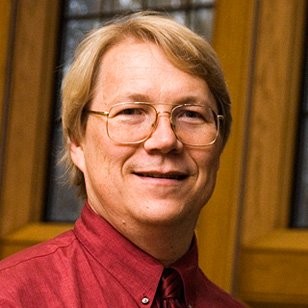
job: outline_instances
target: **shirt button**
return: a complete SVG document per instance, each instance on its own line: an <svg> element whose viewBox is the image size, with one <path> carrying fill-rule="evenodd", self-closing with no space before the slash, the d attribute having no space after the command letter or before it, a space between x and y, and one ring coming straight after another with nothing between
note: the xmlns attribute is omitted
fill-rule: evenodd
<svg viewBox="0 0 308 308"><path fill-rule="evenodd" d="M145 297L143 297L141 301L142 303L142 304L146 305L150 302L149 298Z"/></svg>

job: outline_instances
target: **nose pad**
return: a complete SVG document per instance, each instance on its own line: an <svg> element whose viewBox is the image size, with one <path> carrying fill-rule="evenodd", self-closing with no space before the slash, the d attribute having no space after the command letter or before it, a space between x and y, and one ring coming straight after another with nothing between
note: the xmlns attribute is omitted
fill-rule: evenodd
<svg viewBox="0 0 308 308"><path fill-rule="evenodd" d="M170 117L170 112L165 111L160 113L159 111L157 120L155 124L153 124L153 130L151 136L145 141L144 146L146 150L159 150L165 153L170 151L179 150L183 145L178 139L175 133L173 124ZM160 119L166 117L168 119Z"/></svg>
<svg viewBox="0 0 308 308"><path fill-rule="evenodd" d="M157 112L157 116L156 120L152 125L152 131L151 135L155 132L158 126L160 121L159 120L160 117L168 117L169 121L169 123L174 133L174 126L171 119L171 113L167 111L162 111L164 112Z"/></svg>
<svg viewBox="0 0 308 308"><path fill-rule="evenodd" d="M156 130L159 124L160 120L160 118L167 117L168 119L167 123L168 122L170 122L166 125L169 126L169 129L171 129L173 134L174 134L175 138L177 138L177 137L174 130L174 125L171 118L171 113L167 111L162 111L164 112L159 112L157 116L156 127L154 127L154 131Z"/></svg>

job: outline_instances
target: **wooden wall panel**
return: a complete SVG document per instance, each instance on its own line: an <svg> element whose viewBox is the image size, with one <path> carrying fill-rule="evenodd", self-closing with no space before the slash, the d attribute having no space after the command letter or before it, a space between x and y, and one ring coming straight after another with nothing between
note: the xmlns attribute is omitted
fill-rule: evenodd
<svg viewBox="0 0 308 308"><path fill-rule="evenodd" d="M9 85L7 81L8 76L7 76L9 68L10 58L10 52L9 48L10 40L12 12L12 1L4 0L0 2L0 64L0 196L1 194L1 183L2 175L1 171L3 167L3 162L2 157L4 150L5 146L4 142L5 136L5 128L7 117L6 113L8 94L8 89Z"/></svg>
<svg viewBox="0 0 308 308"><path fill-rule="evenodd" d="M11 52L13 57L9 106L9 118L6 129L6 141L3 159L1 205L1 216L2 222L0 230L0 235L6 234L30 221L39 219L42 208L46 154L49 146L48 133L48 128L50 121L50 114L53 72L54 68L54 57L50 56L50 52L55 52L55 47L57 6L58 2L45 0L39 1L24 0L18 2L15 22L14 45Z"/></svg>

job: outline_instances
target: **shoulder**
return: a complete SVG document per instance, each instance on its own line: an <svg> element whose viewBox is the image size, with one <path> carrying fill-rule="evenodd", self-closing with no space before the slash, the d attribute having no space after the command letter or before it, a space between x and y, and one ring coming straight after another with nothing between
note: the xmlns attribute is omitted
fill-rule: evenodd
<svg viewBox="0 0 308 308"><path fill-rule="evenodd" d="M68 231L58 236L53 239L47 241L33 246L6 258L0 261L0 272L7 270L16 266L31 262L37 259L43 259L53 255L59 251L67 248L71 246L76 239L72 231Z"/></svg>
<svg viewBox="0 0 308 308"><path fill-rule="evenodd" d="M205 286L201 289L199 289L199 292L203 294L200 296L206 298L206 300L207 304L213 303L211 304L215 305L212 307L221 308L225 307L232 308L242 308L246 307L245 305L236 299L231 295L225 291L206 277L203 273L204 272L200 271L201 279L203 283L201 283Z"/></svg>
<svg viewBox="0 0 308 308"><path fill-rule="evenodd" d="M62 272L69 271L69 266L73 257L78 249L78 242L73 232L69 231L49 241L33 246L5 259L0 262L0 307L36 307L35 303L42 301L46 298L52 298L50 294L52 290L51 286L56 285L59 287L60 282L57 273Z"/></svg>
<svg viewBox="0 0 308 308"><path fill-rule="evenodd" d="M72 231L68 231L51 240L31 247L15 254L1 261L0 262L0 288L2 295L3 287L7 286L11 283L17 286L17 285L28 284L34 281L35 277L41 276L50 272L51 267L56 268L57 264L62 262L65 260L68 250L74 249L74 244L76 241L75 235Z"/></svg>

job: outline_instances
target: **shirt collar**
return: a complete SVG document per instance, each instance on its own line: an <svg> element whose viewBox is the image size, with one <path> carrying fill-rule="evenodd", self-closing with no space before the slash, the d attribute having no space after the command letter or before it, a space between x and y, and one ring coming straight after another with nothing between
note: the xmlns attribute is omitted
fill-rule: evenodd
<svg viewBox="0 0 308 308"><path fill-rule="evenodd" d="M122 235L115 229L104 219L93 212L87 204L83 208L81 216L77 221L75 225L74 232L80 242L98 262L118 280L122 283L123 287L130 292L139 303L143 298L146 297L153 301L159 281L164 268L160 262L136 246ZM196 239L194 238L191 246L188 252L180 259L171 266L178 271L183 281L184 286L185 298L189 303L194 297L194 278L198 269L198 257Z"/></svg>
<svg viewBox="0 0 308 308"><path fill-rule="evenodd" d="M195 285L198 280L196 278L198 274L199 270L198 263L198 254L196 237L194 237L190 248L186 254L172 265L170 266L175 269L179 272L182 279L184 287L184 292L187 303L192 303L194 298L196 297L195 291L199 287Z"/></svg>

